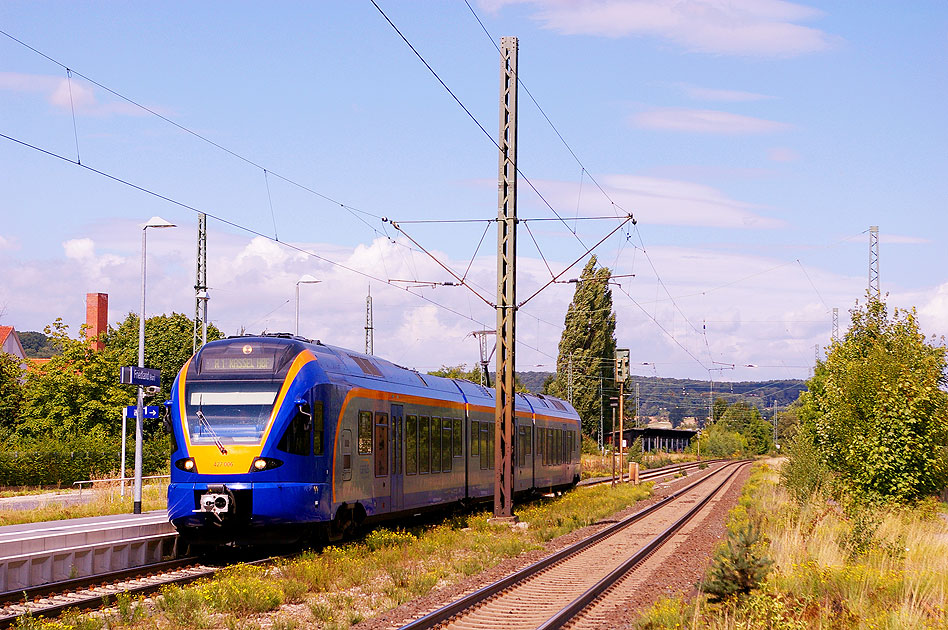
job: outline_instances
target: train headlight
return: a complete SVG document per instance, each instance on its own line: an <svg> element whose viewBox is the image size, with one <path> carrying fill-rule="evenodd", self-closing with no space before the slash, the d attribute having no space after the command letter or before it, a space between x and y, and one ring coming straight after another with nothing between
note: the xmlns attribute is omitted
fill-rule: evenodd
<svg viewBox="0 0 948 630"><path fill-rule="evenodd" d="M282 461L274 458L264 457L256 457L252 463L249 472L255 472L274 469L282 465Z"/></svg>
<svg viewBox="0 0 948 630"><path fill-rule="evenodd" d="M183 458L176 461L175 463L175 467L186 472L196 473L197 469L196 464L193 458Z"/></svg>

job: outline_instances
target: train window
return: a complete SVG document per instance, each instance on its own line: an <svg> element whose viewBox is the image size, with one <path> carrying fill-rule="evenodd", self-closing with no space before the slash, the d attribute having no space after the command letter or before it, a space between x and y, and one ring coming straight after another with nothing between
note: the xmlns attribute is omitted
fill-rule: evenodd
<svg viewBox="0 0 948 630"><path fill-rule="evenodd" d="M536 432L536 449L537 459L538 463L542 464L543 462L542 454L544 453L543 445L544 435L544 429L541 427L537 427Z"/></svg>
<svg viewBox="0 0 948 630"><path fill-rule="evenodd" d="M517 428L515 444L516 442L514 465L524 465L526 462L525 438L526 434L524 425Z"/></svg>
<svg viewBox="0 0 948 630"><path fill-rule="evenodd" d="M358 441L358 452L362 454L372 453L372 432L373 424L372 413L368 411L359 411Z"/></svg>
<svg viewBox="0 0 948 630"><path fill-rule="evenodd" d="M308 404L303 404L298 407L295 415L289 423L276 448L290 454L307 456L311 454L312 424L312 413Z"/></svg>
<svg viewBox="0 0 948 630"><path fill-rule="evenodd" d="M417 474L418 462L418 455L417 451L418 445L418 418L414 415L408 415L406 419L406 453L405 457L406 465L406 474L411 475Z"/></svg>
<svg viewBox="0 0 948 630"><path fill-rule="evenodd" d="M315 456L323 455L324 451L324 431L325 433L324 420L323 404L320 400L313 403L313 419L312 419L314 435L314 443L313 450Z"/></svg>
<svg viewBox="0 0 948 630"><path fill-rule="evenodd" d="M341 439L343 474L343 480L346 481L351 480L352 466L352 448L351 429L346 429L342 431Z"/></svg>
<svg viewBox="0 0 948 630"><path fill-rule="evenodd" d="M441 472L441 450L442 446L441 423L441 419L437 417L432 417L430 433L431 438L431 462L430 469L432 474L436 474Z"/></svg>
<svg viewBox="0 0 948 630"><path fill-rule="evenodd" d="M375 476L382 477L389 475L388 446L389 436L388 413L378 412L375 415Z"/></svg>
<svg viewBox="0 0 948 630"><path fill-rule="evenodd" d="M525 455L532 455L532 449L533 427L527 426L529 427L524 427L525 431L525 435L524 450Z"/></svg>
<svg viewBox="0 0 948 630"><path fill-rule="evenodd" d="M546 429L547 437L546 460L547 465L554 465L554 454L555 452L554 447L555 429Z"/></svg>
<svg viewBox="0 0 948 630"><path fill-rule="evenodd" d="M461 457L463 454L463 444L464 444L462 428L462 418L453 418L453 457Z"/></svg>
<svg viewBox="0 0 948 630"><path fill-rule="evenodd" d="M486 422L481 422L480 425L479 438L480 460L480 469L489 469L489 446L488 439L490 424Z"/></svg>
<svg viewBox="0 0 948 630"><path fill-rule="evenodd" d="M441 422L442 443L441 452L441 468L442 472L450 472L452 468L452 449L453 445L452 430L452 419L448 418L443 418Z"/></svg>
<svg viewBox="0 0 948 630"><path fill-rule="evenodd" d="M494 448L495 444L495 423L489 423L489 428L487 436L488 438L489 465L488 467L492 470L495 466L495 452Z"/></svg>
<svg viewBox="0 0 948 630"><path fill-rule="evenodd" d="M430 418L423 416L419 418L419 450L418 454L419 468L419 473L424 474L430 472Z"/></svg>
<svg viewBox="0 0 948 630"><path fill-rule="evenodd" d="M479 456L480 452L479 445L480 436L479 433L479 421L473 420L471 422L470 445L470 452L471 456Z"/></svg>

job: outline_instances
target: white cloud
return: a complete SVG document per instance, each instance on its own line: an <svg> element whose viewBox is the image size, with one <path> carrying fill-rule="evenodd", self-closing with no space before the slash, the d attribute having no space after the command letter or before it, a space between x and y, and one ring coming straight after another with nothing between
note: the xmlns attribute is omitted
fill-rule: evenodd
<svg viewBox="0 0 948 630"><path fill-rule="evenodd" d="M934 289L927 295L923 297L917 310L923 334L940 336L948 336L948 283L944 283Z"/></svg>
<svg viewBox="0 0 948 630"><path fill-rule="evenodd" d="M17 248L16 243L14 239L5 237L0 234L0 251L7 250L13 250Z"/></svg>
<svg viewBox="0 0 948 630"><path fill-rule="evenodd" d="M82 238L80 239L73 239L63 243L63 248L67 258L79 261L91 259L94 255L95 251L94 242L88 238Z"/></svg>
<svg viewBox="0 0 948 630"><path fill-rule="evenodd" d="M630 175L606 175L598 178L616 204L630 212L644 225L679 225L750 229L776 229L786 226L784 221L757 213L761 206L732 199L716 188L692 182L654 177ZM554 181L535 182L554 207L575 207L579 192L579 184ZM608 200L601 195L585 190L581 199L581 213L590 216L602 215L613 212Z"/></svg>
<svg viewBox="0 0 948 630"><path fill-rule="evenodd" d="M73 107L78 114L97 116L123 115L132 116L146 116L148 112L125 101L119 100L101 102L97 99L94 85L75 76L70 79L58 76L0 72L0 90L42 94L50 104L62 110L71 110Z"/></svg>
<svg viewBox="0 0 948 630"><path fill-rule="evenodd" d="M696 86L684 83L678 83L678 87L689 97L696 100L727 102L746 102L772 99L773 97L762 94L750 92L733 90L708 88Z"/></svg>
<svg viewBox="0 0 948 630"><path fill-rule="evenodd" d="M481 6L493 12L508 4L529 4L536 7L535 18L547 28L569 35L591 35L608 37L649 36L666 40L694 52L750 56L785 57L817 52L829 48L835 38L818 29L798 23L822 17L822 12L807 6L783 0L482 0Z"/></svg>
<svg viewBox="0 0 948 630"><path fill-rule="evenodd" d="M798 153L792 149L784 147L775 147L768 150L768 157L771 161L787 163L796 161L800 159L800 157Z"/></svg>
<svg viewBox="0 0 948 630"><path fill-rule="evenodd" d="M674 131L720 134L754 134L780 132L790 128L789 124L720 111L679 108L658 108L634 114L631 118L633 124L641 128Z"/></svg>
<svg viewBox="0 0 948 630"><path fill-rule="evenodd" d="M865 277L852 278L809 266L805 275L796 262L741 252L646 243L649 260L628 243L621 249L612 241L598 252L601 261L619 274L636 274L613 289L619 342L632 348L641 373L706 379L711 360L739 366L714 375L717 380L805 377L813 360L813 344L826 345L832 320L827 305L848 307L864 293ZM400 364L425 370L478 360L478 343L468 332L493 326L495 311L462 287L413 288L411 294L274 242L213 229L209 237L210 318L226 333L295 330L295 282L306 272L323 282L300 287L300 333L329 344L360 350L364 345L365 297L370 283L373 297L376 353ZM39 329L61 315L76 333L85 316L85 292L107 292L110 297L110 323L118 322L130 311L137 311L141 285L138 242L127 237L137 229L132 221L109 220L64 243L61 255L50 260L0 258L0 303L8 306L4 322L22 330ZM148 313L173 312L194 313L193 223L171 216L180 227L148 239ZM427 281L451 280L435 262L383 237L354 247L315 243L294 244L381 280L400 278ZM657 217L692 203L716 206L712 215L754 216L750 208L714 189L692 183L623 176L599 178L620 204L633 198ZM556 283L520 309L518 359L519 369L551 369L572 285ZM893 303L919 304L926 332L944 331L948 325L948 289L948 284L920 296L895 296ZM525 234L518 264L518 293L522 301L551 278L545 262L529 252ZM490 252L473 260L468 277L491 300L495 289L496 261ZM548 263L556 273L575 257L570 249L552 247L535 225L532 230L544 245ZM437 258L462 273L470 260L432 249ZM673 305L652 272L652 263L677 302ZM575 196L576 189L563 184L552 193ZM623 292L628 292L647 312L643 313ZM756 369L738 367L749 363L760 366Z"/></svg>

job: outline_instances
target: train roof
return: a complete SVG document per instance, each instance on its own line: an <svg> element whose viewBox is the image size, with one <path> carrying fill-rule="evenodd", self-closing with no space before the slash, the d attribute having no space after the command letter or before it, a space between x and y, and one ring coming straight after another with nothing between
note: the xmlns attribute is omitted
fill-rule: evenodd
<svg viewBox="0 0 948 630"><path fill-rule="evenodd" d="M210 343L215 344L253 339L283 340L289 345L298 345L301 351L306 348L315 354L322 369L330 376L363 387L390 389L393 384L422 389L448 399L463 400L470 403L491 406L495 405L495 390L467 380L448 378L427 374L422 374L416 370L404 367L377 356L367 354L285 333L236 336ZM574 419L577 413L568 402L547 395L527 393L516 393L515 406L518 411Z"/></svg>

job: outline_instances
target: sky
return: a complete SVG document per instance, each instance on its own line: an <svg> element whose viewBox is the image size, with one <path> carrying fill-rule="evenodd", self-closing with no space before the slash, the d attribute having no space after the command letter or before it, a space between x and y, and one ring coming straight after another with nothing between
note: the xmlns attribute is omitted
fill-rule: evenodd
<svg viewBox="0 0 948 630"><path fill-rule="evenodd" d="M194 313L198 212L207 213L209 319L227 334L295 331L298 285L301 335L361 351L365 347L366 293L373 295L375 354L422 371L479 360L475 331L495 327L499 87L499 38L519 39L517 369L553 371L565 312L589 249L612 271L618 346L630 348L633 375L741 381L807 377L832 336L832 310L838 309L841 335L869 286L869 226L879 226L881 290L891 308L915 308L924 334L948 334L948 211L948 121L948 5L937 0L807 3L772 0L392 0L303 3L59 2L6 0L0 11L0 324L38 331L61 317L75 336L85 319L85 293L108 292L113 325L140 308L142 224L157 215L179 227L147 231L147 313ZM308 273L321 283L296 285Z"/></svg>

